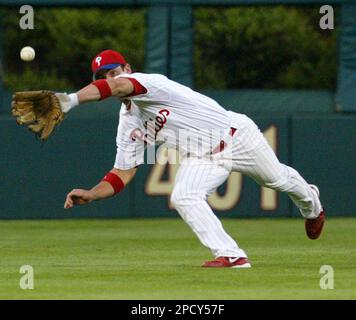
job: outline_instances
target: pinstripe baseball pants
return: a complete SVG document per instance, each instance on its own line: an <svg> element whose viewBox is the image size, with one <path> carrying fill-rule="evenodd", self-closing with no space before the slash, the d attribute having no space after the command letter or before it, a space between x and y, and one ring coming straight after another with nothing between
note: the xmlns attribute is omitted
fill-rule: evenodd
<svg viewBox="0 0 356 320"><path fill-rule="evenodd" d="M316 218L322 209L321 204L317 195L295 169L280 163L270 146L254 122L246 116L229 111L232 122L232 126L237 129L236 134L232 137L227 149L212 158L185 158L181 164L176 176L175 186L171 197L171 201L183 219L192 229L203 245L210 249L215 257L221 256L232 257L247 257L246 253L239 247L234 239L226 233L220 221L213 212L207 202L207 197L228 178L231 171L237 171L254 179L258 184L287 194L299 209L302 215L307 218Z"/></svg>

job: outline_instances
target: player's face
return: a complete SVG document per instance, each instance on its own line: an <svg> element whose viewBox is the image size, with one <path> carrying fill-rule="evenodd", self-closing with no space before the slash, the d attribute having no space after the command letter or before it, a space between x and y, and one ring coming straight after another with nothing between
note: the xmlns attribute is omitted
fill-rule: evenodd
<svg viewBox="0 0 356 320"><path fill-rule="evenodd" d="M96 74L94 79L98 80L99 79L109 79L114 78L119 75L123 73L132 73L131 67L129 64L125 64L127 65L117 67L117 68L109 70L104 70L106 69L101 70Z"/></svg>
<svg viewBox="0 0 356 320"><path fill-rule="evenodd" d="M114 78L119 75L123 73L124 72L122 66L120 66L114 69L108 70L105 74L105 78L108 79Z"/></svg>
<svg viewBox="0 0 356 320"><path fill-rule="evenodd" d="M109 79L114 78L119 75L123 73L131 73L131 68L129 64L125 64L127 65L117 67L117 68L109 70L110 71L105 72L104 76L105 76L106 79Z"/></svg>

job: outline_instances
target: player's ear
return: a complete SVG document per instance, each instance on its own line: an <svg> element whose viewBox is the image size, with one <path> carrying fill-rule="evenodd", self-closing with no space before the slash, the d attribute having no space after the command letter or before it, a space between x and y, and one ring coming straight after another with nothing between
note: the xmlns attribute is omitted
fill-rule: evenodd
<svg viewBox="0 0 356 320"><path fill-rule="evenodd" d="M130 64L128 64L128 63L124 65L123 70L124 72L128 73L132 73L132 70Z"/></svg>

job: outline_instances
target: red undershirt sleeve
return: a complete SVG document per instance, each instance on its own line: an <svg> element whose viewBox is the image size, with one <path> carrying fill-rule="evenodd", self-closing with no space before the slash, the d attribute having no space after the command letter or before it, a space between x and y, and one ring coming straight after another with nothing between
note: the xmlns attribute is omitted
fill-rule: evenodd
<svg viewBox="0 0 356 320"><path fill-rule="evenodd" d="M134 90L130 95L124 96L126 97L130 97L139 95L144 94L146 94L148 92L146 88L137 80L133 78L128 77L124 77L127 79L133 84Z"/></svg>

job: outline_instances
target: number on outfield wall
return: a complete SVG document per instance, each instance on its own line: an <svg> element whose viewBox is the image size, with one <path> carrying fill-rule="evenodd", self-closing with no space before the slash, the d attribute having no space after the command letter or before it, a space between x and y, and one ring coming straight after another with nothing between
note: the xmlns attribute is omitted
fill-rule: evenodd
<svg viewBox="0 0 356 320"><path fill-rule="evenodd" d="M226 211L231 209L236 206L239 200L241 192L242 186L242 175L237 172L232 172L227 180L226 185L226 190L225 194L221 195L216 190L210 197L209 195L208 201L212 208L217 210Z"/></svg>
<svg viewBox="0 0 356 320"><path fill-rule="evenodd" d="M179 167L179 154L175 149L160 148L157 152L156 162L153 166L149 175L146 183L145 190L146 194L151 195L164 195L168 196L169 207L172 208L170 201L170 196L173 190L175 177ZM164 181L163 178L166 173L168 178Z"/></svg>
<svg viewBox="0 0 356 320"><path fill-rule="evenodd" d="M179 167L179 153L173 149L160 149L157 153L157 161L153 166L147 180L145 187L145 191L147 195L152 195L167 196L169 207L172 208L170 204L170 196L173 190L175 177ZM232 172L226 183L225 193L221 194L216 191L207 199L212 208L221 211L226 211L235 207L238 203L240 198L243 182L243 178L241 174L237 172ZM277 193L272 189L261 187L261 192L260 205L262 210L273 210L277 209ZM267 140L275 152L277 151L277 127L273 125L265 129L264 134Z"/></svg>

